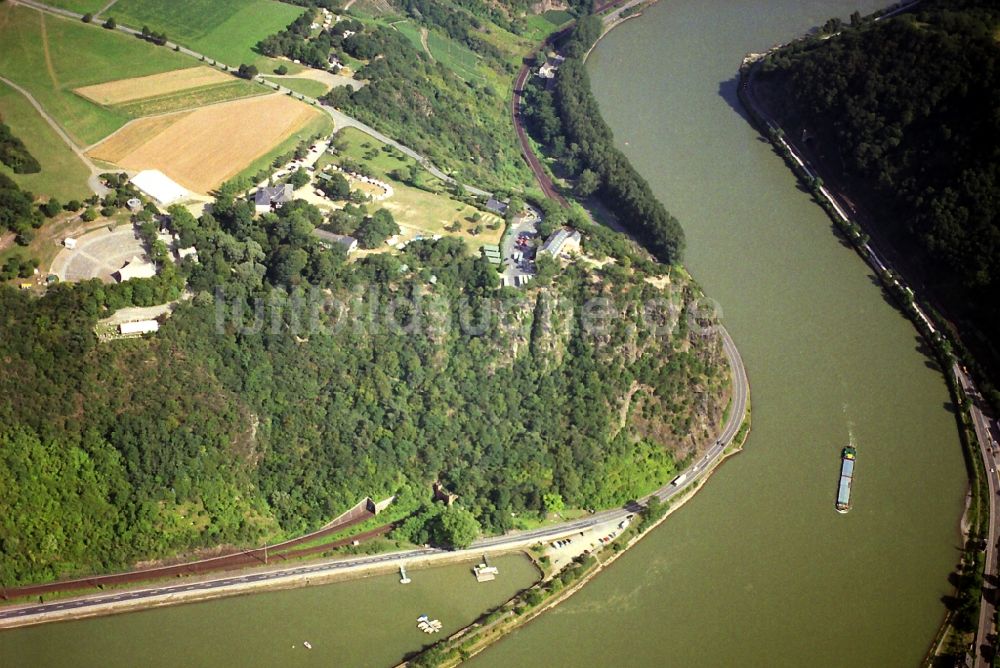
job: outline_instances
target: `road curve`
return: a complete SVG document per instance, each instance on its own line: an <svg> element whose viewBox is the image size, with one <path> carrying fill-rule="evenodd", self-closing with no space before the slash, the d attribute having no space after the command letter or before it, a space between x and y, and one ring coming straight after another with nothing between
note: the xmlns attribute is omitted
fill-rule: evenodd
<svg viewBox="0 0 1000 668"><path fill-rule="evenodd" d="M278 84L258 78L258 81L284 94L288 94L309 104L316 105L333 118L336 128L345 127L354 127L382 142L393 146L419 163L434 176L448 183L458 184L457 180L448 175L431 163L429 159L413 150L379 132L370 126L333 108L322 104L314 98L300 94ZM40 11L73 19L82 19L83 14L69 10L44 4L35 0L14 0L13 4L21 4ZM238 69L173 42L168 41L162 46L206 62L213 62L232 73ZM466 191L480 197L490 197L492 193L472 186L461 184ZM116 29L129 35L141 36L141 31L119 24Z"/></svg>
<svg viewBox="0 0 1000 668"><path fill-rule="evenodd" d="M635 503L623 507L601 511L579 519L547 527L478 539L467 550L449 551L433 548L426 548L341 560L329 560L318 563L229 576L200 582L190 582L60 600L47 603L20 605L0 610L0 627L51 621L60 614L148 599L152 602L179 595L193 595L220 589L311 575L329 575L346 569L386 565L399 565L418 558L476 558L484 553L507 551L573 534L595 525L624 518L640 509ZM679 485L666 484L652 494L665 501L683 493L704 479L739 432L745 415L749 396L749 384L742 360L728 332L720 324L719 331L731 370L733 385L733 397L729 415L717 440L701 458L685 471L685 482Z"/></svg>

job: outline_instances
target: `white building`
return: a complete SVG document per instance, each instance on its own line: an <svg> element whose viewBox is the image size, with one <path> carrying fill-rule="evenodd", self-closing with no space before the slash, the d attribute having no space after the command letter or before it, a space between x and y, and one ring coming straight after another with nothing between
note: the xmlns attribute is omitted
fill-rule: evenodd
<svg viewBox="0 0 1000 668"><path fill-rule="evenodd" d="M539 250L539 253L546 253L555 258L573 253L578 253L580 250L581 236L579 231L567 228L562 228L551 235L544 243Z"/></svg>
<svg viewBox="0 0 1000 668"><path fill-rule="evenodd" d="M131 179L131 183L137 187L142 192L162 206L167 206L187 197L191 194L185 189L158 170L144 170Z"/></svg>
<svg viewBox="0 0 1000 668"><path fill-rule="evenodd" d="M144 320L142 321L127 322L119 324L119 333L124 336L135 336L150 333L157 332L159 328L159 323L155 320Z"/></svg>
<svg viewBox="0 0 1000 668"><path fill-rule="evenodd" d="M77 239L70 237L66 237L63 242L64 247L70 250L74 250L77 245Z"/></svg>
<svg viewBox="0 0 1000 668"><path fill-rule="evenodd" d="M114 275L120 283L136 278L150 278L156 275L156 269L155 264L138 256L134 256L121 268Z"/></svg>

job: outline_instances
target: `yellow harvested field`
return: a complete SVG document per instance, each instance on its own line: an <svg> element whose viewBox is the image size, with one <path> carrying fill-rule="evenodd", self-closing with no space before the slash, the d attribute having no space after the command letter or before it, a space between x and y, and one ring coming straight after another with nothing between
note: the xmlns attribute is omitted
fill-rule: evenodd
<svg viewBox="0 0 1000 668"><path fill-rule="evenodd" d="M167 116L140 119L129 124L87 152L93 158L112 163L129 170L157 169L188 189L198 193L207 193L229 179L322 113L288 96L275 94L242 99Z"/></svg>
<svg viewBox="0 0 1000 668"><path fill-rule="evenodd" d="M207 66L198 66L191 68L171 71L153 75L124 79L78 88L75 92L101 105L114 105L219 83L226 83L234 80L232 76Z"/></svg>

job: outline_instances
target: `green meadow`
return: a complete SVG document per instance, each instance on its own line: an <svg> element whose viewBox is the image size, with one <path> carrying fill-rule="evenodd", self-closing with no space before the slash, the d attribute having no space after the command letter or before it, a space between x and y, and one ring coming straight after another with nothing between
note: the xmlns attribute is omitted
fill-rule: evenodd
<svg viewBox="0 0 1000 668"><path fill-rule="evenodd" d="M131 118L123 111L102 107L75 94L73 90L80 87L125 78L148 75L191 66L194 62L190 58L115 31L111 31L75 20L48 15L26 7L0 2L0 74L26 88L80 146L88 146L108 135Z"/></svg>
<svg viewBox="0 0 1000 668"><path fill-rule="evenodd" d="M263 38L280 31L302 14L304 8L271 0L131 0L119 0L107 13L120 23L136 28L147 26L153 31L166 33L168 39L232 66L254 63L263 71L274 61L254 52L253 47Z"/></svg>
<svg viewBox="0 0 1000 668"><path fill-rule="evenodd" d="M4 165L0 165L0 171L14 180L19 186L36 194L45 194L55 197L64 203L71 199L85 199L90 193L86 183L90 172L81 160L66 144L21 93L0 82L0 117L25 144L29 151L39 162L42 168L38 174L15 174Z"/></svg>

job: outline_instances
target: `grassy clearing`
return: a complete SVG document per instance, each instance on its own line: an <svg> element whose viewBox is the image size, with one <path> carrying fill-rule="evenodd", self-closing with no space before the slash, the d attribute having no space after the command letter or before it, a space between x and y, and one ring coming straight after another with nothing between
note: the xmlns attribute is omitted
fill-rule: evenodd
<svg viewBox="0 0 1000 668"><path fill-rule="evenodd" d="M79 145L89 145L108 135L129 120L129 116L121 111L102 107L74 93L74 89L111 80L148 75L192 66L192 60L185 56L123 34L73 20L46 15L25 7L0 2L0 73L27 89L38 101L64 128Z"/></svg>
<svg viewBox="0 0 1000 668"><path fill-rule="evenodd" d="M0 165L0 172L9 176L21 187L37 194L47 194L65 202L71 199L83 199L90 194L87 183L90 172L84 164L31 105L23 95L0 82L0 117L26 145L28 149L40 162L42 169L38 174L15 174L4 165Z"/></svg>
<svg viewBox="0 0 1000 668"><path fill-rule="evenodd" d="M119 0L108 13L121 23L138 28L146 24L153 31L166 33L169 39L235 67L242 63L254 63L263 71L274 68L278 62L255 53L252 48L260 40L283 29L303 13L303 8L271 0L187 0L180 2L173 0Z"/></svg>
<svg viewBox="0 0 1000 668"><path fill-rule="evenodd" d="M573 15L566 11L562 10L550 10L545 12L541 15L545 20L557 28L574 19Z"/></svg>
<svg viewBox="0 0 1000 668"><path fill-rule="evenodd" d="M502 223L493 231L487 225L501 223L500 217L491 214L479 212L476 208L451 198L444 190L444 184L423 172L423 182L434 192L410 186L396 180L388 175L396 169L408 167L414 161L382 150L383 144L355 128L346 128L338 134L338 143L343 146L339 156L368 166L373 175L393 184L394 196L376 205L388 209L404 230L403 238L419 235L428 236L438 234L458 237L464 240L470 252L476 252L481 245L487 243L499 243L503 228ZM454 232L444 229L449 224L460 222L460 229ZM319 167L337 160L324 155L319 163ZM484 230L476 236L471 231L480 224ZM478 212L481 217L476 223L469 219Z"/></svg>
<svg viewBox="0 0 1000 668"><path fill-rule="evenodd" d="M116 109L123 111L133 117L139 117L185 110L242 98L269 93L268 89L252 82L241 80L233 80L223 84L206 86L138 100L115 106Z"/></svg>
<svg viewBox="0 0 1000 668"><path fill-rule="evenodd" d="M451 69L461 78L481 83L487 78L480 65L477 55L467 47L434 31L428 33L428 46L433 57L444 65Z"/></svg>
<svg viewBox="0 0 1000 668"><path fill-rule="evenodd" d="M106 4L106 0L47 0L46 4L53 6L58 7L83 14L90 13L95 14Z"/></svg>
<svg viewBox="0 0 1000 668"><path fill-rule="evenodd" d="M301 78L269 77L265 77L266 80L273 82L303 95L314 98L318 98L330 90L330 87L324 83L313 79Z"/></svg>

